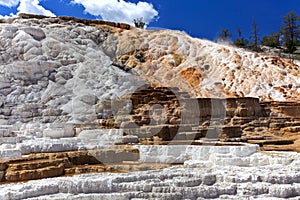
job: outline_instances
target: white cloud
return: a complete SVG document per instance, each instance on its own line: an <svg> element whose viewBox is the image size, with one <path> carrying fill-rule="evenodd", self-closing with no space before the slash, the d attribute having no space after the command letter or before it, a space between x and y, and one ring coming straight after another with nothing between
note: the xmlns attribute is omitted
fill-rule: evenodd
<svg viewBox="0 0 300 200"><path fill-rule="evenodd" d="M80 4L84 7L86 12L97 17L101 16L103 20L128 23L129 24L133 24L133 19L143 17L143 21L148 25L159 13L154 9L152 4L145 2L138 2L137 4L129 2L122 0L73 0L72 2L76 4Z"/></svg>
<svg viewBox="0 0 300 200"><path fill-rule="evenodd" d="M6 16L0 15L0 19L5 19L13 17L16 17L16 15L12 13L9 14L11 15L4 15Z"/></svg>
<svg viewBox="0 0 300 200"><path fill-rule="evenodd" d="M50 16L54 17L56 15L49 10L46 10L45 8L40 5L39 4L39 0L20 0L20 4L18 8L17 9L19 12L20 13L36 14L41 15Z"/></svg>
<svg viewBox="0 0 300 200"><path fill-rule="evenodd" d="M8 7L11 7L9 8L17 6L19 4L19 0L0 0L0 5Z"/></svg>
<svg viewBox="0 0 300 200"><path fill-rule="evenodd" d="M40 15L51 16L55 16L55 14L50 11L45 9L43 6L39 5L40 1L41 0L0 0L0 5L8 7L14 7L18 5L19 5L17 9L19 11L18 13L36 14Z"/></svg>

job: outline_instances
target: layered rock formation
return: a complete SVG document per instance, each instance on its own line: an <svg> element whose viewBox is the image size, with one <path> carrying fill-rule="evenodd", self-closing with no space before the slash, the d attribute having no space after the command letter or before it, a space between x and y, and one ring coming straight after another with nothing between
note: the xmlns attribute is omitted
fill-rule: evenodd
<svg viewBox="0 0 300 200"><path fill-rule="evenodd" d="M64 177L33 181L13 185L9 184L0 186L0 197L4 200L9 199L13 200L18 199L107 199L188 199L196 200L209 199L249 199L253 198L276 199L299 199L300 183L299 163L300 161L297 153L274 153L270 155L258 153L254 153L248 157L232 157L220 154L219 157L215 157L211 160L187 161L184 166L144 172L139 172L124 174L110 174L112 173L78 175L71 177Z"/></svg>
<svg viewBox="0 0 300 200"><path fill-rule="evenodd" d="M299 97L300 89L299 62L293 63L278 57L250 52L232 47L190 37L179 31L148 31L136 29L125 24L63 17L53 18L23 14L15 18L0 20L0 180L4 183L15 182L92 172L122 172L157 169L185 163L184 166L148 172L125 174L82 175L49 179L11 185L0 186L0 199L57 199L62 198L86 199L93 198L120 199L137 198L188 199L217 198L221 199L248 198L252 196L259 198L299 198L299 153L275 153L271 155L256 152L260 150L279 150L300 152L300 106ZM246 142L254 144L248 145L238 142Z"/></svg>
<svg viewBox="0 0 300 200"><path fill-rule="evenodd" d="M217 44L204 40L190 38L182 32L172 31L144 31L136 29L130 30L129 26L99 21L90 21L64 17L58 18L51 18L36 16L22 15L18 18L1 21L1 44L0 107L1 124L13 124L17 122L24 122L39 121L43 123L64 122L92 122L99 118L110 114L101 109L103 100L120 98L126 94L131 94L146 84L171 88L176 86L181 91L188 92L191 97L223 97L258 97L262 100L294 100L299 98L299 66L277 57L249 52L244 50Z"/></svg>

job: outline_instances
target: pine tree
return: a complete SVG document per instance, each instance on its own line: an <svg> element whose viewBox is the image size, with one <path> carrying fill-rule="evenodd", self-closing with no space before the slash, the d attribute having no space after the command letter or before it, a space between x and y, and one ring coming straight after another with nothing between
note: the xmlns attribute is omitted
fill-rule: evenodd
<svg viewBox="0 0 300 200"><path fill-rule="evenodd" d="M284 38L284 44L286 48L286 53L290 53L291 54L296 50L296 46L298 42L300 35L300 25L298 25L296 24L300 21L300 17L296 15L294 11L290 11L292 12L287 13L287 15L283 17L283 21L284 27L281 28L281 33L283 34Z"/></svg>
<svg viewBox="0 0 300 200"><path fill-rule="evenodd" d="M221 34L220 32L218 40L222 42L228 42L232 36L232 35L228 29L222 29Z"/></svg>
<svg viewBox="0 0 300 200"><path fill-rule="evenodd" d="M144 29L145 25L146 25L144 21L143 23L143 17L135 19L133 21L135 25L135 27L139 28Z"/></svg>
<svg viewBox="0 0 300 200"><path fill-rule="evenodd" d="M271 32L269 36L264 36L262 40L262 45L272 47L277 47L281 45L279 43L280 33Z"/></svg>
<svg viewBox="0 0 300 200"><path fill-rule="evenodd" d="M251 46L254 51L258 52L260 51L259 44L258 29L257 24L255 19L253 17L252 22L252 36L253 40Z"/></svg>
<svg viewBox="0 0 300 200"><path fill-rule="evenodd" d="M234 45L238 46L239 47L247 47L247 46L249 42L248 40L243 38L242 36L242 32L240 28L239 27L235 30L237 30L238 38L234 40Z"/></svg>

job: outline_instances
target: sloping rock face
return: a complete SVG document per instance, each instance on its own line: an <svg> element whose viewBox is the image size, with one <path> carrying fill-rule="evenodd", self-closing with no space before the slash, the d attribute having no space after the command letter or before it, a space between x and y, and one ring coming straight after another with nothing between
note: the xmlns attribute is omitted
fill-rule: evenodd
<svg viewBox="0 0 300 200"><path fill-rule="evenodd" d="M2 124L14 124L18 122L26 122L38 121L43 123L64 122L93 122L97 119L111 114L101 109L103 100L120 98L126 94L131 94L146 84L156 87L176 87L194 97L224 98L229 97L256 97L262 100L297 100L299 96L299 66L280 58L267 55L254 53L228 46L220 45L204 40L191 38L182 32L174 31L147 31L135 29L122 24L98 21L82 20L68 17L50 18L41 16L21 15L18 18L3 20L0 27L1 46L0 65L0 116Z"/></svg>
<svg viewBox="0 0 300 200"><path fill-rule="evenodd" d="M98 21L92 21L80 20L73 18L47 18L36 16L33 18L22 14L20 18L13 19L2 22L0 28L1 45L0 68L0 115L3 123L12 124L19 122L27 122L38 121L44 123L75 121L78 122L90 122L94 121L99 113L97 110L99 100L117 98L144 83L137 78L139 77L126 73L112 65L112 58L104 54L102 50L101 45L112 32L124 30L116 27L131 28L128 26Z"/></svg>
<svg viewBox="0 0 300 200"><path fill-rule="evenodd" d="M300 88L299 63L294 64L278 57L255 53L190 37L179 31L148 31L135 29L125 24L72 18L68 17L50 18L42 16L20 15L19 17L0 21L0 181L6 183L93 172L123 172L161 168L171 166L160 162L181 164L185 162L184 166L144 173L87 175L49 179L11 185L0 186L0 199L58 199L62 198L87 199L93 198L120 199L140 198L145 199L205 199L209 198L232 199L236 196L247 199L253 196L259 198L299 198L299 153L277 153L268 156L262 153L256 153L258 145L264 150L300 151L300 135L299 96ZM254 151L248 152L244 144L231 142L244 142L253 143ZM237 145L229 148L223 142ZM214 146L221 146L218 152Z"/></svg>
<svg viewBox="0 0 300 200"><path fill-rule="evenodd" d="M295 100L299 98L299 66L281 58L268 55L249 52L242 49L221 45L208 41L191 38L184 33L175 31L149 31L131 30L109 36L103 45L106 53L111 56L116 57L117 61L138 71L140 75L145 75L144 79L149 79L157 85L171 87L178 87L183 91L189 91L190 95L201 97L257 97L263 100L273 100L278 101L291 99Z"/></svg>

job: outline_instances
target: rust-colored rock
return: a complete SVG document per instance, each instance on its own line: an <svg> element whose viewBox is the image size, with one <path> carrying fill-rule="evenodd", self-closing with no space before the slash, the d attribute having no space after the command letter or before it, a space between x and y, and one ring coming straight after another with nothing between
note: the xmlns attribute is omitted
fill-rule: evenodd
<svg viewBox="0 0 300 200"><path fill-rule="evenodd" d="M13 171L9 171L11 170L6 171L4 179L6 182L10 182L23 181L37 179L47 178L60 176L64 174L64 167L63 165L60 165L56 166L50 166L48 167L31 170Z"/></svg>
<svg viewBox="0 0 300 200"><path fill-rule="evenodd" d="M190 83L193 87L197 86L202 82L202 78L201 71L197 68L190 67L190 68L183 69L179 72L182 77Z"/></svg>
<svg viewBox="0 0 300 200"><path fill-rule="evenodd" d="M3 161L0 165L0 175L0 182L14 182L46 178L61 176L67 174L72 174L96 172L113 171L113 166L117 164L119 165L125 161L128 162L137 162L139 158L139 154L138 150L131 147L121 147L114 149L102 149L87 151L81 151L50 153L45 153L31 154L26 158L14 159ZM122 169L122 167L118 167L118 171ZM105 166L110 164L110 168ZM125 166L124 172L127 167Z"/></svg>

